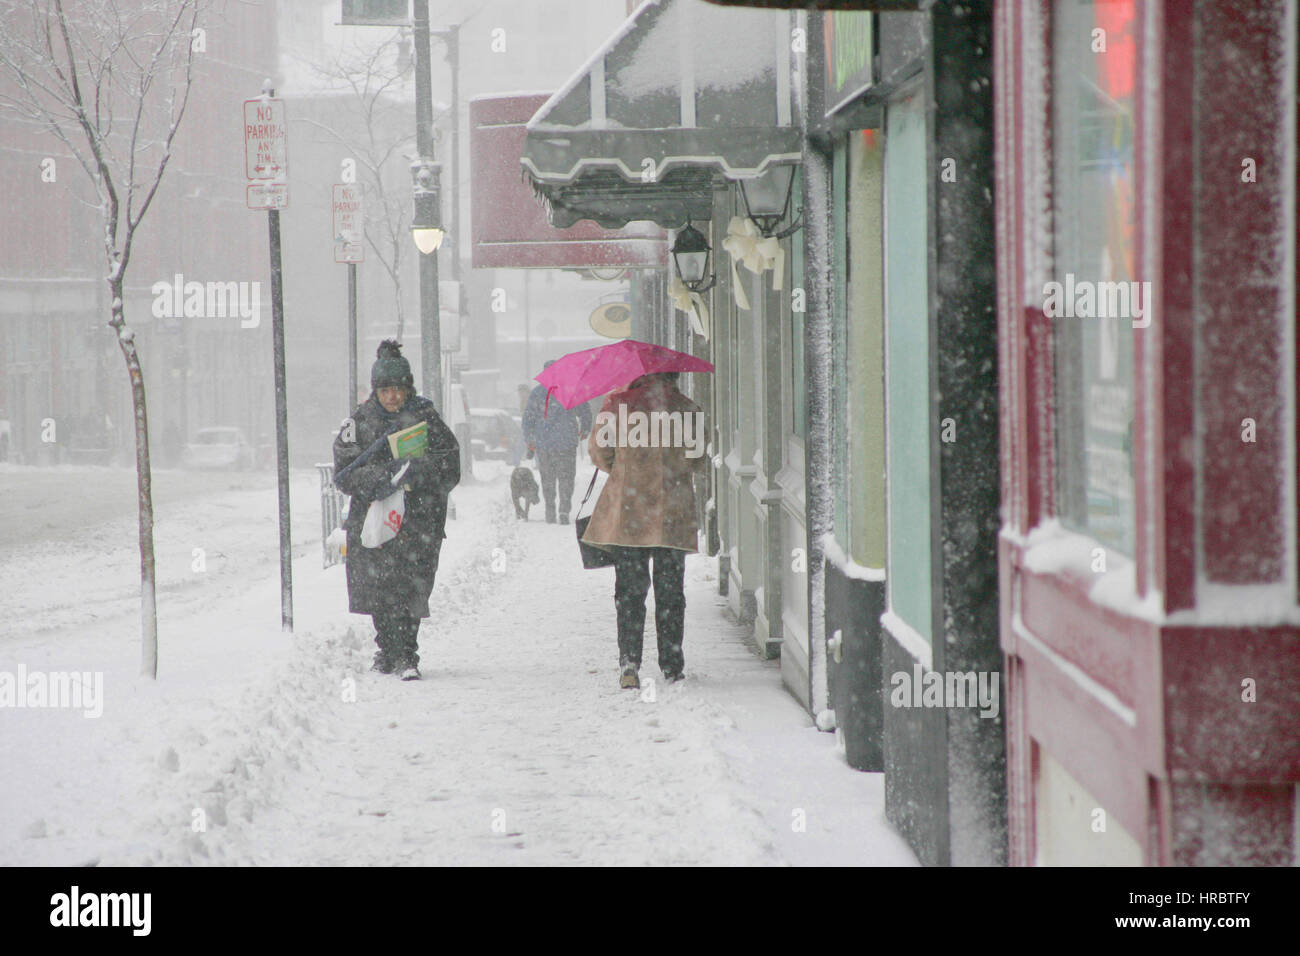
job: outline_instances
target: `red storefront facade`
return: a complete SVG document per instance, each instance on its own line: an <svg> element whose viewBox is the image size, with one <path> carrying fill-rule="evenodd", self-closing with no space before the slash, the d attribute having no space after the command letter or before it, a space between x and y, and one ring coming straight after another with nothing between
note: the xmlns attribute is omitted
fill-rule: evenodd
<svg viewBox="0 0 1300 956"><path fill-rule="evenodd" d="M529 120L550 98L549 94L510 94L476 97L470 104L471 151L475 175L473 186L473 267L480 268L661 269L667 260L667 249L663 230L648 222L633 222L620 229L606 229L587 219L562 230L547 223L546 211L520 173L520 162Z"/></svg>
<svg viewBox="0 0 1300 956"><path fill-rule="evenodd" d="M996 180L1003 522L999 552L1001 642L1005 658L1010 863L1023 864L1294 865L1300 824L1300 603L1297 599L1296 164L1297 23L1295 3L1162 0L1008 0L995 13Z"/></svg>

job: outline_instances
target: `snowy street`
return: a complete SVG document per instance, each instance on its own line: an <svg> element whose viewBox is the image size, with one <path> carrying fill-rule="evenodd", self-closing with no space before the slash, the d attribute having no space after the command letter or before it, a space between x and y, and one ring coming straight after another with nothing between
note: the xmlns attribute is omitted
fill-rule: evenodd
<svg viewBox="0 0 1300 956"><path fill-rule="evenodd" d="M1300 450L1296 285L1300 0L960 0L0 0L0 164L8 229L0 250L0 866L104 867L14 904L52 930L126 926L115 871L165 887L158 912L191 919L202 895L172 875L217 883L265 866L713 866L766 867L1080 868L1090 900L1019 873L1067 927L1249 927L1247 887L1182 885L1193 868L1289 869L1300 865ZM919 872L871 888L870 921L970 932L942 903L985 891L991 912L1031 925L1039 904L980 877L949 894L907 885ZM776 914L802 931L807 910L781 892ZM273 870L277 923L293 891ZM258 914L238 900L239 930Z"/></svg>
<svg viewBox="0 0 1300 956"><path fill-rule="evenodd" d="M479 464L479 483L457 488L429 618L420 629L423 681L407 683L371 672L370 619L348 614L342 566L320 569L318 478L308 470L294 473L295 636L279 632L274 483L271 475L208 476L182 496L166 490L193 477L177 471L158 473L160 668L157 684L139 678L137 563L128 471L5 468L0 474L9 527L26 520L44 488L83 488L100 502L90 511L121 516L70 532L55 520L47 538L21 550L0 541L0 671L103 671L103 716L47 708L0 711L0 761L8 770L0 801L0 864L762 864L915 864L912 852L883 820L883 778L848 769L832 735L818 732L780 683L779 666L752 654L743 628L726 621L711 558L687 559L686 681L665 687L655 665L653 612L648 613L642 693L618 689L612 570L583 571L570 527L515 520L502 469ZM120 484L126 505L111 508Z"/></svg>

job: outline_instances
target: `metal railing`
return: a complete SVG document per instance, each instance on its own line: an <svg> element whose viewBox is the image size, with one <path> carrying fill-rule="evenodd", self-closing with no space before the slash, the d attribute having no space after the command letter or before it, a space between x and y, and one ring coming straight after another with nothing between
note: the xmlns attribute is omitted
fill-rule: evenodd
<svg viewBox="0 0 1300 956"><path fill-rule="evenodd" d="M321 496L321 515L323 567L327 568L342 562L344 555L341 539L343 535L342 527L346 516L349 497L336 489L333 481L334 467L332 463L317 463L316 467L320 478Z"/></svg>

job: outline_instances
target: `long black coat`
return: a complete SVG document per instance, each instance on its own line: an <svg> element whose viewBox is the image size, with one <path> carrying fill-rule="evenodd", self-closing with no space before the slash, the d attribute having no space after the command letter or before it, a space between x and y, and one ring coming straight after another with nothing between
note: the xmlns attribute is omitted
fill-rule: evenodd
<svg viewBox="0 0 1300 956"><path fill-rule="evenodd" d="M461 479L459 443L427 398L413 395L399 411L389 414L373 395L353 412L351 429L346 422L334 444L336 487L352 498L345 526L347 541L346 565L350 612L365 614L404 614L415 619L429 616L428 599L434 585L440 548L445 532L448 495ZM339 474L379 439L423 421L428 423L428 448L423 458L414 458L401 484L409 489L405 495L405 514L397 537L375 549L361 545L361 531L370 503L392 493L390 478L396 466L386 446L350 472Z"/></svg>

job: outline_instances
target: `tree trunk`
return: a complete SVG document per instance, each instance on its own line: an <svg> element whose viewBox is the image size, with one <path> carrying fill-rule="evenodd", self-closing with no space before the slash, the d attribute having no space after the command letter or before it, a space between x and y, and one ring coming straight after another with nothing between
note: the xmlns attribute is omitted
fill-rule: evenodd
<svg viewBox="0 0 1300 956"><path fill-rule="evenodd" d="M136 451L139 520L138 525L141 575L142 674L156 680L158 658L152 499L146 395L142 371L134 340L134 332L125 325L122 294L123 278L109 279L112 317L109 325L117 332L118 343L124 357L131 384Z"/></svg>

